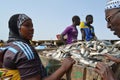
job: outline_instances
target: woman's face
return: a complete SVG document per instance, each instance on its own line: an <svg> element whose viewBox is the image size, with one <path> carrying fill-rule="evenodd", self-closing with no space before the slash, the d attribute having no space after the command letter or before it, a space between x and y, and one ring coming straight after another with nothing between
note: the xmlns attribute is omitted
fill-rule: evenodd
<svg viewBox="0 0 120 80"><path fill-rule="evenodd" d="M107 27L112 31L113 31L115 36L116 34L119 38L120 36L120 9L114 9L110 10L106 10L105 13L107 23Z"/></svg>
<svg viewBox="0 0 120 80"><path fill-rule="evenodd" d="M20 30L20 34L24 39L28 40L32 40L33 35L34 33L33 24L31 20L28 20L24 22L21 26L19 32Z"/></svg>

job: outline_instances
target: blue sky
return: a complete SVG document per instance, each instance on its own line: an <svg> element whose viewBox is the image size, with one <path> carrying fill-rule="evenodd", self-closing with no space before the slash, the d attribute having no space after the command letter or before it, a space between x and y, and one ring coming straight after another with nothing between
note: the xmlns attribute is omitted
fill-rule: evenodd
<svg viewBox="0 0 120 80"><path fill-rule="evenodd" d="M108 28L107 30L106 23L104 13L105 6L106 0L4 0L0 2L0 39L7 40L8 38L8 21L10 17L14 14L19 13L24 13L31 17L33 21L35 31L34 35L33 40L55 40L56 38L56 34L60 34L66 27L72 24L72 19L71 21L72 16L77 15L81 18L81 21L85 21L85 16L88 14L92 14L94 18L94 21L92 25L93 25L95 29L95 33L98 38L98 39L103 40L108 39L106 40L118 39L117 36L113 35L113 31L112 33ZM81 40L81 33L78 25L77 27L79 32L78 39Z"/></svg>

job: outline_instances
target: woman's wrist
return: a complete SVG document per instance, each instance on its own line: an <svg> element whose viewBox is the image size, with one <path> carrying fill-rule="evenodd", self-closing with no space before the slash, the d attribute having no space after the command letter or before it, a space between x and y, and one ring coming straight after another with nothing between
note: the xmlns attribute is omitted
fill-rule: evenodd
<svg viewBox="0 0 120 80"><path fill-rule="evenodd" d="M60 68L63 72L67 72L67 69L62 65Z"/></svg>

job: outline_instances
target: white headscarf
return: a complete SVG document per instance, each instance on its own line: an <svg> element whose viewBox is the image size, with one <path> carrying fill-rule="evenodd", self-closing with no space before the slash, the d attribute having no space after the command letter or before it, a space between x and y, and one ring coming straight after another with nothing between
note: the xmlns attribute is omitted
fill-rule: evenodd
<svg viewBox="0 0 120 80"><path fill-rule="evenodd" d="M111 9L116 8L120 8L120 0L108 0L106 5L105 9Z"/></svg>

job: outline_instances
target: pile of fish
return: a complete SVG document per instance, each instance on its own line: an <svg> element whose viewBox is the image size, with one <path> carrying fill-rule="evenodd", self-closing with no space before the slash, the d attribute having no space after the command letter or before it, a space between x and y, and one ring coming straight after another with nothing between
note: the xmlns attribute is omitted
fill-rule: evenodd
<svg viewBox="0 0 120 80"><path fill-rule="evenodd" d="M60 61L64 59L66 57L70 56L75 60L77 65L81 64L82 65L86 65L91 67L95 67L96 63L99 62L106 61L106 63L110 63L110 65L114 63L114 62L109 61L102 55L107 54L109 54L118 58L120 58L120 41L115 41L117 42L112 43L109 41L90 41L86 42L81 41L71 44L60 46L57 50L47 51L43 51L40 55L51 58L58 60L60 60Z"/></svg>

